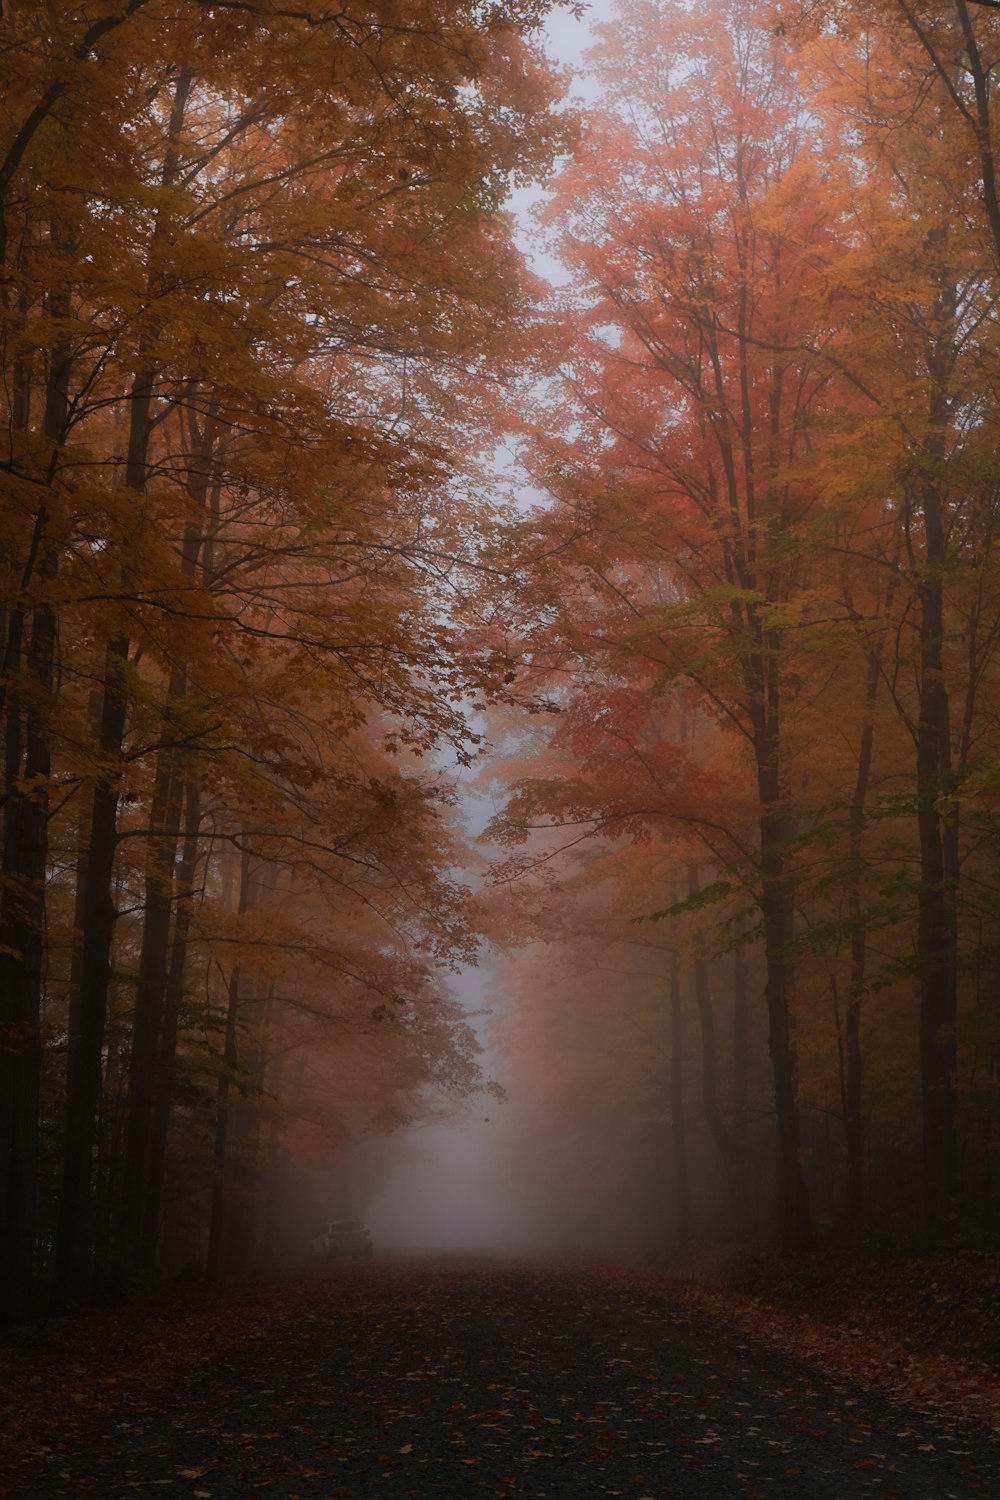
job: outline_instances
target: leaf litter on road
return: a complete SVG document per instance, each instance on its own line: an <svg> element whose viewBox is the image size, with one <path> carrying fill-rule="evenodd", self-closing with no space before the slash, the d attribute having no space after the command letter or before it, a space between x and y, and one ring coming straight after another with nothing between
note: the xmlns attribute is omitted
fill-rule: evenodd
<svg viewBox="0 0 1000 1500"><path fill-rule="evenodd" d="M997 1450L979 1435L959 1440L921 1414L788 1359L783 1352L714 1323L703 1310L666 1295L663 1280L611 1268L497 1263L391 1264L272 1289L252 1338L222 1338L216 1359L148 1366L143 1389L122 1369L112 1399L93 1404L57 1437L57 1425L27 1456L20 1478L22 1496L115 1495L153 1485L184 1497L235 1500L278 1493L285 1500L372 1500L378 1496L484 1495L578 1498L582 1495L666 1496L823 1500L972 1500L1000 1492Z"/></svg>

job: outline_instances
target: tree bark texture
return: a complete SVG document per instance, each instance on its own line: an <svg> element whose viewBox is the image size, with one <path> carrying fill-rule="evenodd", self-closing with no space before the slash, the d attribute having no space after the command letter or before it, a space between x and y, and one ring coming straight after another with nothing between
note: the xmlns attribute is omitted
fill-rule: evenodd
<svg viewBox="0 0 1000 1500"><path fill-rule="evenodd" d="M213 1152L210 1225L206 1263L206 1277L211 1283L220 1280L225 1260L225 1233L227 1225L227 1162L231 1109L230 1102L231 1090L239 1064L237 1030L241 1000L241 966L237 962L231 972L228 987L222 1064L218 1075L215 1136ZM244 915L251 906L251 877L249 853L244 846L240 859L239 876L238 915Z"/></svg>
<svg viewBox="0 0 1000 1500"><path fill-rule="evenodd" d="M175 912L167 970L163 1012L154 1073L154 1088L142 1230L137 1257L138 1269L147 1271L155 1265L161 1224L167 1147L174 1090L176 1056L181 1013L184 999L187 953L199 849L201 822L201 801L195 761L190 757L186 782L183 842L175 880Z"/></svg>
<svg viewBox="0 0 1000 1500"><path fill-rule="evenodd" d="M686 1145L686 1125L683 1064L684 1054L682 994L680 956L675 950L670 953L669 978L670 1031L671 1047L670 1097L674 1176L674 1203L675 1237L682 1242L689 1238L691 1230L691 1198Z"/></svg>
<svg viewBox="0 0 1000 1500"><path fill-rule="evenodd" d="M958 810L943 811L942 801L954 794L949 697L945 677L945 581L948 558L946 481L943 476L947 431L951 422L950 363L953 348L956 296L951 272L943 264L938 276L938 295L928 331L929 418L918 471L910 485L905 515L906 543L915 580L920 625L917 653L918 699L915 737L920 878L917 938L920 998L920 1043L925 1227L932 1235L953 1218L957 1207L958 1167L955 1091L957 1063L957 975ZM948 228L939 226L927 235L928 254L942 262L948 243Z"/></svg>
<svg viewBox="0 0 1000 1500"><path fill-rule="evenodd" d="M103 1056L115 910L111 885L117 846L117 820L120 786L117 770L106 773L95 784L81 904L83 921L78 988L71 999L69 1051L62 1184L56 1241L52 1296L56 1305L79 1298L90 1290L92 1267L92 1193L96 1125L101 1092ZM102 756L114 762L121 754L128 696L124 680L128 665L129 642L121 635L108 645L99 741Z"/></svg>
<svg viewBox="0 0 1000 1500"><path fill-rule="evenodd" d="M800 1164L801 1132L793 1011L794 969L791 947L794 934L793 911L785 862L788 820L782 804L775 705L771 704L766 725L755 738L760 804L760 897L766 968L766 996L769 1024L769 1042L778 1137L778 1206L781 1243L786 1251L801 1251L812 1247L813 1236L809 1195Z"/></svg>

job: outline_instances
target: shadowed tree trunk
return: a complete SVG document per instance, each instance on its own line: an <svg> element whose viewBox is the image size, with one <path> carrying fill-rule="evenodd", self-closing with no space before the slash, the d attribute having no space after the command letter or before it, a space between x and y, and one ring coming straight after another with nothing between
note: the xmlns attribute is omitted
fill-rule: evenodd
<svg viewBox="0 0 1000 1500"><path fill-rule="evenodd" d="M149 819L151 834L145 890L145 911L133 1023L122 1203L116 1250L116 1275L126 1274L143 1261L147 1199L150 1192L150 1157L158 1084L158 1065L172 1065L173 1056L162 1057L160 1043L167 1005L168 955L175 894L174 880L189 754L182 745L169 743L181 734L179 711L188 691L187 673L178 665L171 674L162 721L165 748L159 752ZM209 418L195 443L193 456L195 481L188 489L198 508L198 522L187 527L183 538L181 576L188 581L195 579L205 537L205 514L215 442L214 417Z"/></svg>
<svg viewBox="0 0 1000 1500"><path fill-rule="evenodd" d="M862 889L863 861L861 842L871 770L874 740L873 714L881 667L880 657L873 651L869 657L866 685L866 716L862 726L857 769L850 813L849 877L848 908L850 923L850 975L841 1051L842 1097L847 1167L847 1216L852 1233L856 1234L863 1218L864 1206L861 1021L866 978L868 925L865 914Z"/></svg>
<svg viewBox="0 0 1000 1500"><path fill-rule="evenodd" d="M708 958L698 951L693 958L693 975L695 999L698 1013L702 1046L702 1103L707 1125L722 1164L735 1217L739 1219L743 1206L736 1141L724 1118L719 1101L718 1052ZM700 888L697 868L691 864L688 869L688 896L696 896Z"/></svg>
<svg viewBox="0 0 1000 1500"><path fill-rule="evenodd" d="M115 770L97 780L92 798L89 837L81 896L83 927L79 966L79 985L71 999L70 1030L62 1185L56 1240L52 1296L55 1305L87 1295L91 1286L93 1241L92 1198L96 1125L102 1080L102 1068L115 911L112 890L112 879L117 843L119 773ZM101 756L113 762L120 756L126 713L127 694L128 640L118 636L108 649L99 739Z"/></svg>
<svg viewBox="0 0 1000 1500"><path fill-rule="evenodd" d="M741 918L737 923L734 938L732 977L732 1129L737 1145L737 1151L741 1161L744 1154L748 1120L749 1086L749 969L744 944L744 923Z"/></svg>
<svg viewBox="0 0 1000 1500"><path fill-rule="evenodd" d="M38 1116L41 1067L41 998L44 952L45 889L48 843L48 786L51 769L46 706L37 704L23 715L15 697L8 702L6 744L6 782L8 789L3 821L2 902L0 906L0 1217L4 1226L0 1238L0 1308L9 1313L23 1311L33 1289L38 1157ZM34 612L27 664L37 690L47 695L52 687L55 646L55 615L45 606Z"/></svg>
<svg viewBox="0 0 1000 1500"><path fill-rule="evenodd" d="M923 446L921 472L907 489L903 533L916 586L919 620L917 723L915 733L920 880L917 941L920 993L920 1039L925 1225L934 1234L956 1213L958 1159L955 1108L957 973L958 808L943 814L941 801L954 792L949 698L945 682L945 579L948 560L945 484L941 477L951 416L950 365L953 350L956 297L952 276L946 267L938 275L938 296L931 321L934 337L929 340L928 372L930 379L927 433ZM948 241L947 227L932 229L927 238L928 254L943 259Z"/></svg>
<svg viewBox="0 0 1000 1500"><path fill-rule="evenodd" d="M769 1041L778 1135L778 1207L782 1248L794 1251L811 1248L813 1241L810 1201L800 1164L801 1136L793 1010L794 970L791 949L794 932L791 892L786 867L786 848L789 832L788 818L783 806L779 772L778 689L773 673L766 692L754 705L754 744L760 800L760 897L766 968L766 996L769 1024ZM776 658L780 650L780 642L771 642L769 648ZM765 681L761 662L758 675Z"/></svg>
<svg viewBox="0 0 1000 1500"><path fill-rule="evenodd" d="M39 1103L42 1059L41 1020L51 764L49 716L56 668L57 620L53 606L44 599L29 611L20 603L7 614L0 696L4 722L3 850L0 865L0 1222L0 1313L21 1313L33 1296L39 1150ZM50 353L41 431L50 451L48 482L52 482L65 438L69 407L68 387L72 358L68 341L62 337ZM22 594L38 579L49 585L58 571L58 557L50 530L51 517L44 503L38 510L20 579ZM12 413L14 430L25 430L30 422L30 393L26 374ZM47 300L46 311L57 323L68 314L70 292L67 286ZM52 225L52 242L65 254L58 225ZM23 676L23 692L16 683Z"/></svg>
<svg viewBox="0 0 1000 1500"><path fill-rule="evenodd" d="M149 1155L157 1080L158 1048L163 1021L164 1001L168 978L168 958L174 890L173 878L183 799L181 755L177 752L165 751L159 754L150 813L151 842L150 863L145 882L145 910L131 1038L128 1092L128 1111L122 1171L122 1193L112 1276L116 1280L128 1275L138 1258L147 1193Z"/></svg>
<svg viewBox="0 0 1000 1500"><path fill-rule="evenodd" d="M237 1040L237 1028L241 999L242 966L237 962L231 970L227 992L223 1055L217 1083L216 1120L212 1167L211 1212L205 1275L210 1282L218 1281L222 1273L224 1262L227 1196L227 1155L230 1121L230 1094L239 1063ZM244 916L251 906L251 876L249 851L244 843L240 858L237 915Z"/></svg>
<svg viewBox="0 0 1000 1500"><path fill-rule="evenodd" d="M674 1175L674 1213L676 1238L683 1242L689 1238L691 1229L691 1200L686 1145L686 1124L683 1082L683 1019L680 958L677 950L671 950L669 968L670 1033L671 1043L670 1093Z"/></svg>
<svg viewBox="0 0 1000 1500"><path fill-rule="evenodd" d="M194 757L188 753L183 844L176 873L174 922L167 969L162 1026L159 1035L150 1126L149 1156L142 1228L137 1260L139 1269L149 1271L156 1262L162 1211L163 1193L180 1016L183 1002L188 942L194 896L193 889L198 861L201 808L200 789L194 772Z"/></svg>
<svg viewBox="0 0 1000 1500"><path fill-rule="evenodd" d="M52 1293L56 1305L87 1294L92 1278L91 1192L96 1118L101 1088L102 1062L115 917L112 882L117 845L117 825L123 766L122 756L129 699L130 641L122 630L108 642L105 654L98 748L101 769L95 777L83 902L84 927L81 947L79 988L71 999L69 1068L65 1117L64 1161ZM148 483L150 448L155 424L154 405L157 377L155 332L151 331L138 350L135 374L129 394L129 422L123 478L123 488L141 496ZM160 181L164 188L175 180L179 162L179 141L192 80L190 73L181 72L175 86ZM152 233L152 246L163 239L168 231L164 209L159 210ZM151 254L147 293L152 297L160 287ZM127 580L128 562L122 558L123 583Z"/></svg>

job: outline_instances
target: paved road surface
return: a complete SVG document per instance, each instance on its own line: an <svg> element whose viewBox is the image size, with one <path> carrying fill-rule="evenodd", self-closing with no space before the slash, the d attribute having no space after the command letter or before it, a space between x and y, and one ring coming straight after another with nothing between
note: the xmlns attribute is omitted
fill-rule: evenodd
<svg viewBox="0 0 1000 1500"><path fill-rule="evenodd" d="M962 1500L1000 1497L1000 1451L980 1438L950 1435L924 1416L826 1377L680 1309L617 1273L504 1262L338 1266L315 1278L315 1300L308 1315L255 1340L236 1360L205 1376L138 1395L107 1424L34 1470L21 1500L67 1496L130 1496L224 1500L374 1500L378 1497L528 1497L532 1500L579 1500L608 1496L694 1500Z"/></svg>

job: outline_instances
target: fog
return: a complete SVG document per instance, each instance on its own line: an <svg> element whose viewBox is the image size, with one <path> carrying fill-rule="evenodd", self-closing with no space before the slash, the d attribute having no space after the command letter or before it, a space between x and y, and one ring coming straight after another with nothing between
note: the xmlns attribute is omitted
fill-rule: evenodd
<svg viewBox="0 0 1000 1500"><path fill-rule="evenodd" d="M523 1183L519 1183L504 1156L517 1132L517 1091L510 1078L498 1077L508 1096L502 1102L487 1096L463 1110L455 1121L411 1130L405 1160L367 1206L367 1220L377 1244L389 1247L450 1247L541 1246L551 1242L551 1226L529 1205ZM582 17L558 11L546 18L545 47L551 56L577 73L570 97L584 103L594 95L588 79L581 74L583 52L592 41L591 26L611 14L608 3L589 6ZM518 222L518 238L536 273L554 284L565 279L559 263L544 253L532 231L532 211L544 196L538 188L516 190L510 204ZM481 971L467 971L457 987L483 1049L481 1064L488 1078L501 1074L490 1041L487 978ZM481 828L490 810L468 790L465 799L466 824L471 833Z"/></svg>
<svg viewBox="0 0 1000 1500"><path fill-rule="evenodd" d="M676 1167L671 1160L671 1126L663 1111L672 1050L667 1035L667 951L652 956L623 944L620 913L608 922L583 906L563 905L542 942L529 920L521 935L527 945L502 959L484 952L482 967L463 967L448 984L479 1046L483 1084L493 1079L505 1093L502 1100L483 1090L462 1102L433 1103L409 1125L382 1135L363 1133L334 1143L299 1183L290 1218L300 1229L284 1241L287 1256L301 1254L303 1225L329 1217L356 1216L366 1220L377 1246L389 1249L539 1247L642 1257L686 1236L691 1224L678 1222ZM685 1146L698 1229L712 1236L753 1233L757 1213L734 1225L724 1174L702 1120L688 1119ZM597 87L582 67L585 50L594 43L593 28L611 17L612 5L599 2L579 17L556 11L544 26L548 54L575 74L568 100L584 109L596 99ZM536 186L517 190L509 200L518 242L536 275L557 286L568 276L536 225L545 190ZM473 844L496 809L467 775L457 774L464 836ZM521 478L518 496L526 507L542 498ZM694 1050L694 1036L684 1036L685 1053ZM759 1109L767 1111L762 1076ZM727 987L720 975L719 1004Z"/></svg>
<svg viewBox="0 0 1000 1500"><path fill-rule="evenodd" d="M522 1247L537 1244L541 1238L539 1228L497 1168L493 1119L472 1114L452 1126L441 1126L413 1132L419 1154L372 1199L367 1212L367 1221L378 1246L407 1248L471 1248Z"/></svg>
<svg viewBox="0 0 1000 1500"><path fill-rule="evenodd" d="M402 1159L364 1207L366 1220L378 1246L405 1248L463 1248L520 1245L534 1242L539 1234L514 1185L504 1179L497 1151L510 1103L484 1091L456 1107L449 1119L415 1124L398 1144ZM462 1007L482 1053L478 1059L485 1083L497 1079L497 1065L490 1043L490 966L464 968L452 978L449 988ZM483 828L487 813L482 801L467 787L462 808L469 837Z"/></svg>

